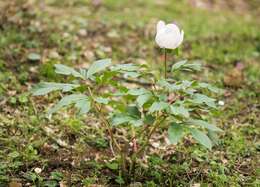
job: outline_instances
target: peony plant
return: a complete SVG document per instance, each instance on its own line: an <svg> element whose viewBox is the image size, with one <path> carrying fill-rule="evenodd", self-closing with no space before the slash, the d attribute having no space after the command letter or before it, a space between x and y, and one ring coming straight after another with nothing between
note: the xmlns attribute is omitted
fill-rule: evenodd
<svg viewBox="0 0 260 187"><path fill-rule="evenodd" d="M204 94L209 92L218 93L220 90L210 84L193 80L187 75L188 80L179 80L172 76L179 72L188 72L201 70L201 64L197 63L189 63L186 59L173 64L170 70L171 74L167 75L167 60L166 55L168 50L176 50L181 44L185 33L175 24L166 24L160 20L157 25L157 31L155 40L159 47L164 49L164 64L165 62L164 76L159 77L155 75L148 65L128 64L112 64L111 59L104 59L96 61L87 69L83 68L77 69L61 64L55 64L55 73L72 77L73 81L68 83L40 82L33 90L33 95L38 96L45 95L58 90L62 96L59 102L53 107L48 110L48 115L52 115L63 108L73 105L78 109L80 115L84 115L88 113L93 113L100 122L100 124L107 133L111 146L111 151L120 162L122 172L124 177L134 176L136 163L145 153L147 148L150 144L151 137L157 132L163 130L167 130L170 143L177 144L185 136L190 135L201 144L210 150L216 142L216 133L222 130L211 123L207 114L217 109L215 102L216 100ZM117 129L125 128L129 134L125 137L121 139L117 134Z"/></svg>
<svg viewBox="0 0 260 187"><path fill-rule="evenodd" d="M184 31L179 29L179 27L175 24L171 23L166 25L164 21L159 21L157 24L157 31L155 39L156 43L162 48L169 49L175 49L179 47L183 41L184 35Z"/></svg>

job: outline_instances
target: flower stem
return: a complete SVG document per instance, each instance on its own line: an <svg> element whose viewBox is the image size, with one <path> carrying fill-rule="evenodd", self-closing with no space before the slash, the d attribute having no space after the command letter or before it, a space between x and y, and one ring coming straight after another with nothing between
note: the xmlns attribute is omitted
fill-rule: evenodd
<svg viewBox="0 0 260 187"><path fill-rule="evenodd" d="M164 76L166 80L167 78L167 50L168 49L164 48Z"/></svg>

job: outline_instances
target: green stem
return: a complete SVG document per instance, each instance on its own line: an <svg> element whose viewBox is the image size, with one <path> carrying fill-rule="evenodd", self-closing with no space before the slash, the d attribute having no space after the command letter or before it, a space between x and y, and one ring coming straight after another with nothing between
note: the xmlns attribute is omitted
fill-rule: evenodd
<svg viewBox="0 0 260 187"><path fill-rule="evenodd" d="M130 141L133 143L132 150L132 155L130 156L131 160L129 172L129 176L134 180L132 182L136 181L135 180L135 173L136 157L136 150L137 152L136 143L136 134L135 130L133 126L131 126L131 129L132 137Z"/></svg>
<svg viewBox="0 0 260 187"><path fill-rule="evenodd" d="M90 96L93 101L94 111L95 109L96 114L99 114L97 115L101 118L99 119L103 122L101 124L103 123L104 124L106 129L108 130L110 138L111 138L112 142L116 147L119 152L121 152L121 148L120 146L114 137L111 127L110 122L106 119L101 110L95 102L94 99L94 97L90 88L88 87L89 96Z"/></svg>
<svg viewBox="0 0 260 187"><path fill-rule="evenodd" d="M166 80L167 78L167 50L168 49L164 48L164 74Z"/></svg>
<svg viewBox="0 0 260 187"><path fill-rule="evenodd" d="M140 156L146 148L149 143L149 141L151 137L156 130L166 118L164 117L160 120L156 120L153 125L153 126L149 132L146 138L145 142L136 153L136 157Z"/></svg>

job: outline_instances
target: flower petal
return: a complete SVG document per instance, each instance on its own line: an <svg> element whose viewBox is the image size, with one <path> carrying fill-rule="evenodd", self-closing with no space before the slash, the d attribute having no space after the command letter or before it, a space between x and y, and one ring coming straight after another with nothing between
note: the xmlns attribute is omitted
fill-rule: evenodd
<svg viewBox="0 0 260 187"><path fill-rule="evenodd" d="M164 25L166 24L162 21L159 21L157 25L157 33L155 39L156 43L162 48L174 49L178 47L182 42L184 37L184 32L180 30L178 26L174 24L170 24Z"/></svg>
<svg viewBox="0 0 260 187"><path fill-rule="evenodd" d="M161 30L165 27L165 22L160 20L157 24L157 32Z"/></svg>
<svg viewBox="0 0 260 187"><path fill-rule="evenodd" d="M167 31L168 32L170 32L175 34L178 35L180 34L180 30L177 25L173 24L168 24L166 25Z"/></svg>
<svg viewBox="0 0 260 187"><path fill-rule="evenodd" d="M184 31L182 30L180 34L180 39L178 45L178 46L183 42L184 36Z"/></svg>

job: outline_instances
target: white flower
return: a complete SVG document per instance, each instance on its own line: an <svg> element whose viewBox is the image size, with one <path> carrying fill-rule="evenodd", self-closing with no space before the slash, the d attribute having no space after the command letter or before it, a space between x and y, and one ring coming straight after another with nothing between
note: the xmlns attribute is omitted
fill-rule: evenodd
<svg viewBox="0 0 260 187"><path fill-rule="evenodd" d="M37 168L34 169L34 171L38 174L42 172L42 169L37 167Z"/></svg>
<svg viewBox="0 0 260 187"><path fill-rule="evenodd" d="M164 21L159 21L157 24L157 31L155 39L156 43L162 48L172 49L176 49L182 42L184 37L184 31L179 29L180 28L176 25L172 23L166 25Z"/></svg>
<svg viewBox="0 0 260 187"><path fill-rule="evenodd" d="M218 105L223 106L224 106L225 102L221 100L219 102L218 100Z"/></svg>

